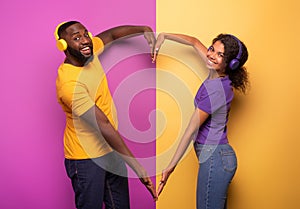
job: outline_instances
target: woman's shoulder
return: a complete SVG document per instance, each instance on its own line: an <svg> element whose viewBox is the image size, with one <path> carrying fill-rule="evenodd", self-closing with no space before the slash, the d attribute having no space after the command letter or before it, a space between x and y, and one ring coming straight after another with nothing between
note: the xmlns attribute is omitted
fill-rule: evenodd
<svg viewBox="0 0 300 209"><path fill-rule="evenodd" d="M228 76L226 76L224 77L215 78L211 79L209 78L204 81L200 87L201 89L205 89L208 92L215 92L222 91L222 92L229 87L230 89L231 87L231 82Z"/></svg>

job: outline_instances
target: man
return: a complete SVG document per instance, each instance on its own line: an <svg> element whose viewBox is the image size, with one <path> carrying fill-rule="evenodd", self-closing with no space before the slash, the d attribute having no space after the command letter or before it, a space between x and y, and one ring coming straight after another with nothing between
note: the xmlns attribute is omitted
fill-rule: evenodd
<svg viewBox="0 0 300 209"><path fill-rule="evenodd" d="M55 32L55 36L58 49L64 52L66 56L64 62L59 66L56 84L58 100L66 114L66 126L64 134L64 141L65 163L67 173L72 182L75 195L76 208L81 209L101 209L104 201L106 208L130 209L129 200L127 170L124 161L131 167L149 191L156 201L157 197L154 186L147 174L145 170L135 158L124 142L117 130L114 115L113 101L108 86L106 77L98 58L98 55L104 50L104 46L117 39L128 36L134 36L143 34L151 48L151 53L153 56L153 48L155 45L155 37L150 27L144 26L121 26L109 29L93 37L83 25L76 21L70 21L58 25Z"/></svg>

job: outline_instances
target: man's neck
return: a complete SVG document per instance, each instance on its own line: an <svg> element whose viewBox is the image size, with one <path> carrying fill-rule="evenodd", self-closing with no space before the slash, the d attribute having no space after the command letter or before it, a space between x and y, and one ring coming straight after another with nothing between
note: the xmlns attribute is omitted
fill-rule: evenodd
<svg viewBox="0 0 300 209"><path fill-rule="evenodd" d="M87 60L83 61L80 61L76 59L71 59L68 57L66 57L64 63L70 64L75 66L78 67L82 67L86 65L93 60L93 56L89 57Z"/></svg>

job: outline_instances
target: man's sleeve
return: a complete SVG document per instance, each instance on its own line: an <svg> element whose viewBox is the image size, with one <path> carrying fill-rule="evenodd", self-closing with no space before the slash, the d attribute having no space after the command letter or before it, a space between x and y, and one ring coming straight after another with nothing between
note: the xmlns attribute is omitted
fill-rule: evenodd
<svg viewBox="0 0 300 209"><path fill-rule="evenodd" d="M93 106L96 104L94 102L89 95L87 90L84 84L77 82L69 82L64 84L60 90L60 98L65 105L71 110L72 110L72 113L78 116L80 116L83 114Z"/></svg>

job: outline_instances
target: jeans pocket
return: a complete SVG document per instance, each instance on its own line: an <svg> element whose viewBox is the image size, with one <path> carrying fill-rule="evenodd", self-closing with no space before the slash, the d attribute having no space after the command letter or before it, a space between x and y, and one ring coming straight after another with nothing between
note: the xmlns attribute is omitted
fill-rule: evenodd
<svg viewBox="0 0 300 209"><path fill-rule="evenodd" d="M235 171L237 168L237 159L234 151L232 150L221 150L222 162L224 170L230 172L235 172Z"/></svg>
<svg viewBox="0 0 300 209"><path fill-rule="evenodd" d="M75 176L77 171L76 169L75 162L71 160L65 159L65 167L67 175L71 180L74 176Z"/></svg>

